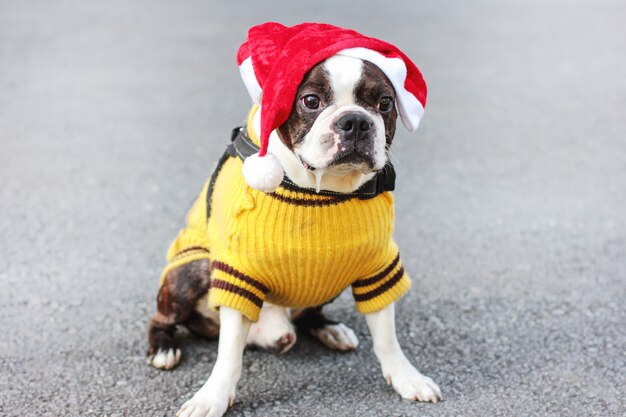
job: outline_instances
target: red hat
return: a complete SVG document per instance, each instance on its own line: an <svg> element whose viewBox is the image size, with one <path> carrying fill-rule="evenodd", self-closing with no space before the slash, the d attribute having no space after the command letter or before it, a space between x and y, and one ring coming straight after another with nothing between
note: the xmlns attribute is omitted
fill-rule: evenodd
<svg viewBox="0 0 626 417"><path fill-rule="evenodd" d="M381 40L364 36L355 31L327 24L305 23L290 27L270 22L250 28L247 41L240 46L237 56L237 62L244 82L254 102L261 105L260 153L246 159L244 163L244 176L251 187L268 192L273 191L281 182L284 174L277 160L271 154L269 161L266 157L270 133L287 120L290 114L297 90L305 74L315 65L334 55L350 56L371 62L382 70L396 89L396 103L403 124L411 131L416 129L423 114L427 92L426 84L419 70L413 62L395 46ZM266 160L260 167L260 157Z"/></svg>

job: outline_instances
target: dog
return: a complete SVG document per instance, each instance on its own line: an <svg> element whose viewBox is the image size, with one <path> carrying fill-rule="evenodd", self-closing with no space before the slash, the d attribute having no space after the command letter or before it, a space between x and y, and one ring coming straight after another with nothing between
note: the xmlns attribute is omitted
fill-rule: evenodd
<svg viewBox="0 0 626 417"><path fill-rule="evenodd" d="M207 382L177 413L179 417L222 416L234 400L236 385L242 372L242 355L246 345L281 353L288 351L296 341L296 328L309 333L329 348L341 351L355 350L359 343L354 331L344 324L327 318L322 307L351 284L358 309L364 314L384 377L403 398L435 403L442 399L441 391L431 378L421 374L402 353L395 331L395 300L408 290L409 282L400 263L397 248L390 237L393 226L393 200L390 193L395 175L388 159L400 109L397 89L381 67L364 58L334 54L311 67L299 83L287 119L270 132L267 146L284 171L281 187L272 192L259 192L248 187L241 172L243 161L262 144L264 106L254 107L245 126L233 132L233 140L187 217L187 226L171 245L157 298L157 309L148 326L148 363L159 369L172 369L180 362L181 352L174 335L177 326L182 325L201 337L219 340L216 364ZM225 250L246 267L234 268L221 254ZM274 282L274 277L285 275L285 282ZM354 204L356 212L342 213ZM232 248L237 248L245 254L231 254ZM361 279L342 276L365 274ZM286 253L274 254L285 246ZM269 276L266 281L256 277ZM239 220L233 227L232 218Z"/></svg>

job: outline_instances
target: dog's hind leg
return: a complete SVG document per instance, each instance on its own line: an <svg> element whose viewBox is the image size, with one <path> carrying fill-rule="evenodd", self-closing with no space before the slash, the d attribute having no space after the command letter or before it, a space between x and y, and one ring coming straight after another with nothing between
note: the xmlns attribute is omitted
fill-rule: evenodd
<svg viewBox="0 0 626 417"><path fill-rule="evenodd" d="M219 336L220 324L218 312L209 308L208 305L208 293L201 297L197 302L194 310L184 324L191 332L197 336L210 340L217 340Z"/></svg>
<svg viewBox="0 0 626 417"><path fill-rule="evenodd" d="M157 368L164 369L171 369L179 363L181 352L175 339L174 334L178 324L182 324L191 318L195 317L194 309L199 299L207 293L210 285L209 259L200 259L178 267L168 272L159 290L157 298L157 311L151 319L148 326L148 348L147 353L148 363Z"/></svg>
<svg viewBox="0 0 626 417"><path fill-rule="evenodd" d="M317 339L328 348L341 351L351 351L356 349L359 343L356 335L352 329L342 323L327 318L322 312L323 305L307 309L292 312L293 322L299 330L307 332Z"/></svg>
<svg viewBox="0 0 626 417"><path fill-rule="evenodd" d="M265 350L280 353L286 353L295 343L297 338L294 327L290 319L288 309L265 302L260 313L259 319L256 323L252 323L247 339L247 346L255 346Z"/></svg>

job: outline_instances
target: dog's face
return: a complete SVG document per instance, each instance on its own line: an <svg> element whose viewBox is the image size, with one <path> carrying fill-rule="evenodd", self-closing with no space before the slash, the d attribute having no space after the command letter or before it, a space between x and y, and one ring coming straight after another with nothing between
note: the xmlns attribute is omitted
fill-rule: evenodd
<svg viewBox="0 0 626 417"><path fill-rule="evenodd" d="M365 174L382 169L387 161L387 147L391 145L396 126L397 112L395 105L395 90L385 74L377 67L369 62L354 58L339 56L334 56L315 66L307 73L299 87L289 119L278 128L278 134L284 144L294 153L305 168L311 172L322 171L338 175L356 171Z"/></svg>

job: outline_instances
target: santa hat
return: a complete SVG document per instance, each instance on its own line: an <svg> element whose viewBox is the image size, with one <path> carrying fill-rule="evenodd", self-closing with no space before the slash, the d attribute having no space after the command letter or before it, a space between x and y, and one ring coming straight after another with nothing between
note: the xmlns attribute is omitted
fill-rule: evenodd
<svg viewBox="0 0 626 417"><path fill-rule="evenodd" d="M396 105L403 123L409 131L416 130L423 114L427 92L426 84L419 70L413 62L395 46L381 40L364 36L357 32L327 24L305 23L290 27L271 22L250 28L247 41L242 44L237 55L237 62L244 82L253 101L261 106L260 152L247 158L244 162L243 173L248 184L253 188L272 193L280 184L285 173L277 159L267 152L270 133L288 119L299 86L306 73L315 65L334 55L354 57L370 62L382 70L392 83L396 93Z"/></svg>

